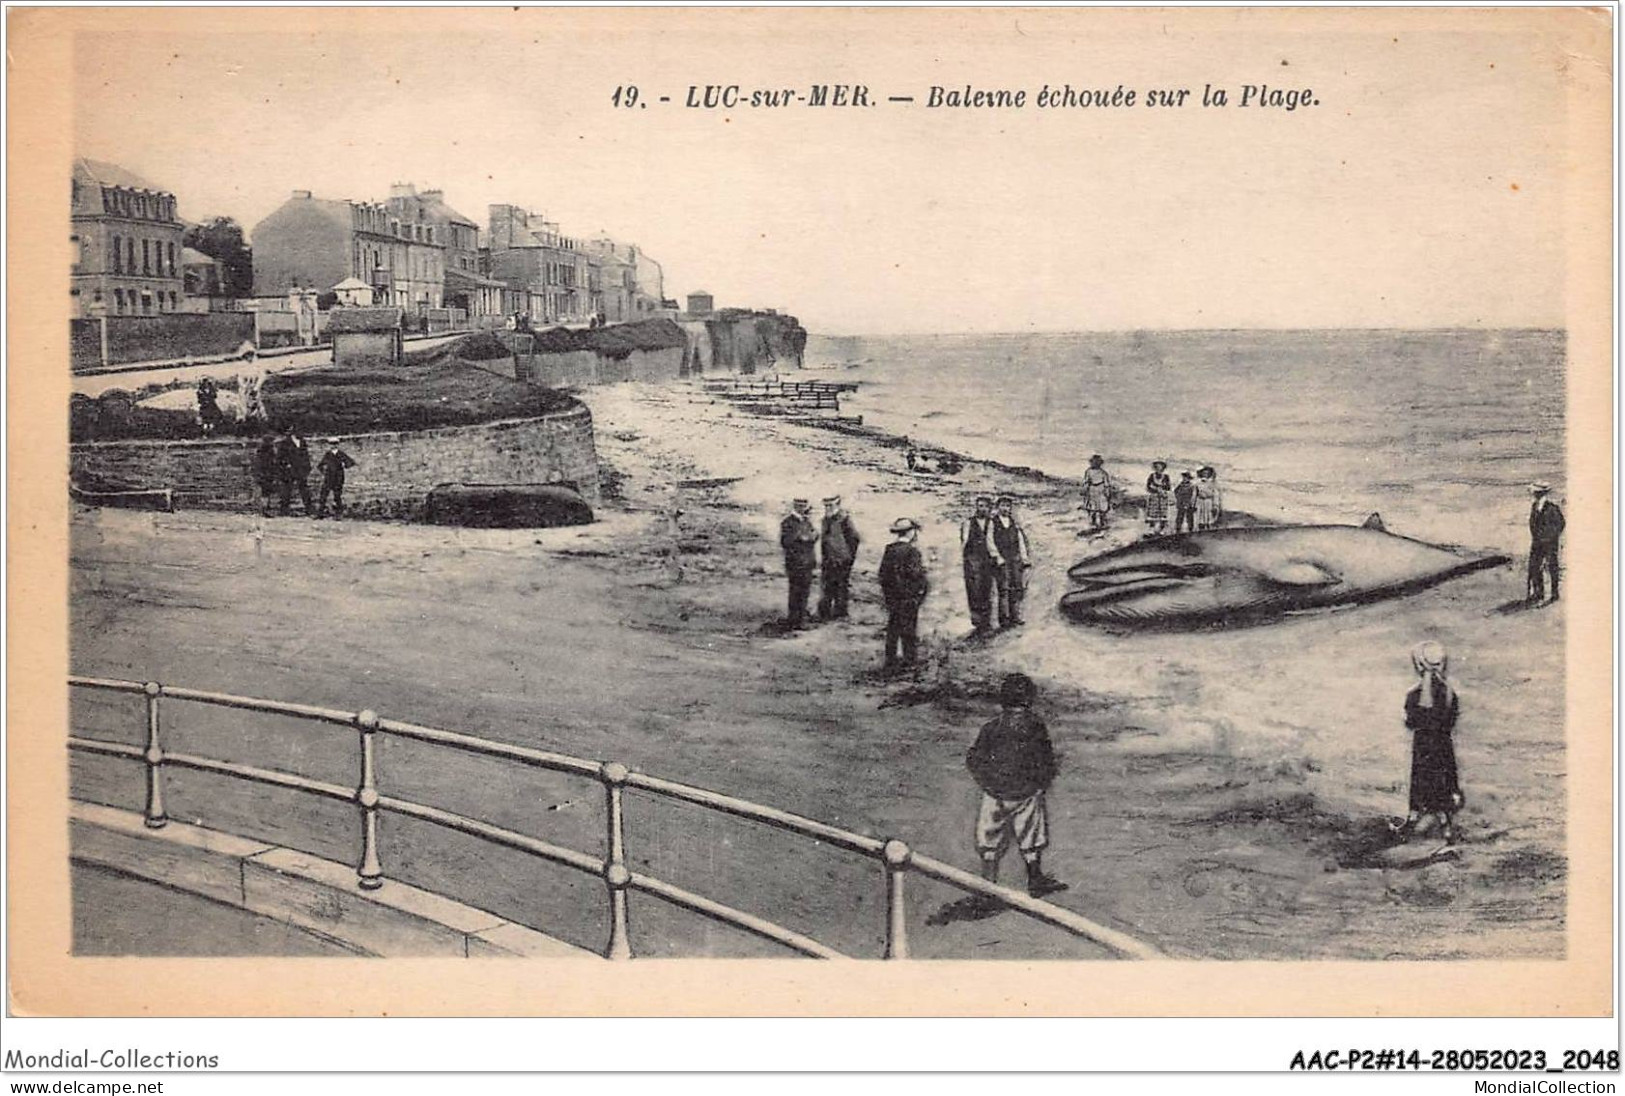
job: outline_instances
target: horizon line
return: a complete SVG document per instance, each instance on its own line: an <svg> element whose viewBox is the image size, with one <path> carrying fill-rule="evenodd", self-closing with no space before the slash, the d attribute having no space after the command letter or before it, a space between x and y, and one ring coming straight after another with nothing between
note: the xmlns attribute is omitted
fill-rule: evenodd
<svg viewBox="0 0 1625 1096"><path fill-rule="evenodd" d="M1035 328L1016 330L991 330L973 329L948 331L827 332L808 327L809 335L831 338L949 337L1089 334L1134 334L1153 333L1172 334L1272 332L1276 333L1321 332L1437 333L1444 332L1534 332L1567 334L1567 327L1535 324L1497 325L1448 324L1432 326L1343 326L1332 325L1286 326L1151 327L1097 328Z"/></svg>

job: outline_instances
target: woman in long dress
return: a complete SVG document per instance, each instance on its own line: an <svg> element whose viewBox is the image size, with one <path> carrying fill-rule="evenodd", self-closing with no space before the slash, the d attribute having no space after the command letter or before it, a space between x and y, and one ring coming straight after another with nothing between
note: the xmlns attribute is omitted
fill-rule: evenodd
<svg viewBox="0 0 1625 1096"><path fill-rule="evenodd" d="M1422 680L1405 696L1405 724L1412 734L1412 755L1409 798L1409 817L1400 831L1407 834L1423 829L1426 818L1438 817L1445 842L1455 842L1454 814L1465 804L1460 788L1453 734L1459 715L1459 698L1447 682L1447 653L1439 643L1430 641L1420 644L1412 653L1413 666Z"/></svg>
<svg viewBox="0 0 1625 1096"><path fill-rule="evenodd" d="M1209 465L1198 470L1195 491L1195 500L1196 510L1195 517L1196 529L1200 530L1211 529L1217 526L1222 515L1222 500L1216 480L1216 470Z"/></svg>
<svg viewBox="0 0 1625 1096"><path fill-rule="evenodd" d="M1147 496L1145 511L1145 522L1151 535L1161 535L1167 532L1169 504L1173 486L1170 476L1166 472L1166 463L1162 461L1153 461L1152 471L1146 482Z"/></svg>
<svg viewBox="0 0 1625 1096"><path fill-rule="evenodd" d="M1084 508L1088 516L1091 529L1103 529L1106 524L1106 516L1111 508L1111 497L1112 479L1103 466L1103 457L1097 454L1090 458L1090 465L1084 474Z"/></svg>

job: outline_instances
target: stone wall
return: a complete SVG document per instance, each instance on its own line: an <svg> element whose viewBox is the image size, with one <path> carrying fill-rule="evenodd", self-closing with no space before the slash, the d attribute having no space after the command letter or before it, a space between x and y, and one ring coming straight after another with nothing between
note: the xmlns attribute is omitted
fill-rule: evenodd
<svg viewBox="0 0 1625 1096"><path fill-rule="evenodd" d="M347 511L362 517L416 518L430 489L443 483L572 483L594 507L600 503L598 469L591 414L584 405L538 418L418 431L342 436L341 447L358 462L346 476L345 497ZM205 440L92 442L72 445L70 459L73 476L97 482L146 489L171 488L178 508L254 510L262 503L253 470L257 439L230 438ZM313 464L325 449L323 439L311 438ZM320 474L313 471L310 483L314 494L319 490Z"/></svg>
<svg viewBox="0 0 1625 1096"><path fill-rule="evenodd" d="M255 322L253 314L237 312L173 313L156 316L127 317L113 316L101 321L73 321L72 369L80 371L106 365L234 354L244 343L252 343L255 337ZM99 322L107 323L107 362L100 361L100 334L96 327Z"/></svg>

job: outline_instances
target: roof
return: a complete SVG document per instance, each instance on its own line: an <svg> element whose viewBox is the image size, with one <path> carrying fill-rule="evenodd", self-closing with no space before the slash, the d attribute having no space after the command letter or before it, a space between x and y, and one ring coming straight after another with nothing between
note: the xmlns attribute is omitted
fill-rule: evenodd
<svg viewBox="0 0 1625 1096"><path fill-rule="evenodd" d="M346 333L397 330L401 321L401 309L393 307L338 307L329 312L329 330L333 333Z"/></svg>
<svg viewBox="0 0 1625 1096"><path fill-rule="evenodd" d="M183 265L218 264L219 260L209 255L190 247L183 247L181 259Z"/></svg>
<svg viewBox="0 0 1625 1096"><path fill-rule="evenodd" d="M75 173L101 185L143 190L159 193L171 193L156 186L137 174L119 166L108 162L79 157L75 159L74 168Z"/></svg>
<svg viewBox="0 0 1625 1096"><path fill-rule="evenodd" d="M453 209L441 198L426 194L419 194L417 197L426 215L433 219L464 225L471 228L480 229L478 223Z"/></svg>
<svg viewBox="0 0 1625 1096"><path fill-rule="evenodd" d="M372 289L366 282L354 277L348 277L330 288L334 291L361 289Z"/></svg>
<svg viewBox="0 0 1625 1096"><path fill-rule="evenodd" d="M466 286L483 287L506 288L507 283L470 272L451 268L444 270L446 284L458 283Z"/></svg>

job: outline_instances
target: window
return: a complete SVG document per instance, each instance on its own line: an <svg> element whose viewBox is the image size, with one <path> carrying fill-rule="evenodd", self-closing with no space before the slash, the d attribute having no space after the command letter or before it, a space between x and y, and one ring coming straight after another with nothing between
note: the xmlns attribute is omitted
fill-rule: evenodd
<svg viewBox="0 0 1625 1096"><path fill-rule="evenodd" d="M175 245L172 241L167 244L168 264L168 274L172 277L176 275L176 260Z"/></svg>
<svg viewBox="0 0 1625 1096"><path fill-rule="evenodd" d="M135 242L133 238L126 238L126 268L129 274L134 274L137 270L135 256Z"/></svg>
<svg viewBox="0 0 1625 1096"><path fill-rule="evenodd" d="M153 311L153 300L150 292L144 291L141 294L141 307L143 314L151 315Z"/></svg>
<svg viewBox="0 0 1625 1096"><path fill-rule="evenodd" d="M110 240L110 267L113 273L122 273L123 265L120 237L113 235Z"/></svg>
<svg viewBox="0 0 1625 1096"><path fill-rule="evenodd" d="M169 307L171 312L177 310L178 304L177 294L173 291L170 291L169 295Z"/></svg>
<svg viewBox="0 0 1625 1096"><path fill-rule="evenodd" d="M142 272L145 274L151 274L150 240L142 239Z"/></svg>
<svg viewBox="0 0 1625 1096"><path fill-rule="evenodd" d="M114 293L116 313L122 315L125 311L125 295L123 289L115 289Z"/></svg>

